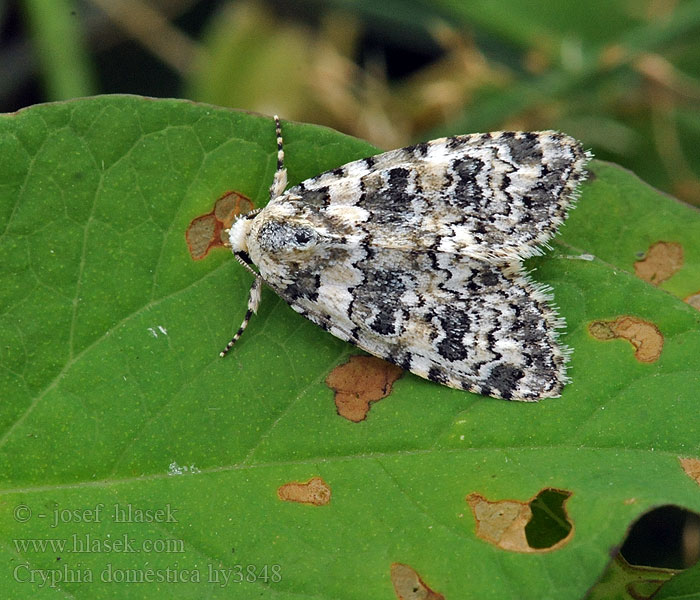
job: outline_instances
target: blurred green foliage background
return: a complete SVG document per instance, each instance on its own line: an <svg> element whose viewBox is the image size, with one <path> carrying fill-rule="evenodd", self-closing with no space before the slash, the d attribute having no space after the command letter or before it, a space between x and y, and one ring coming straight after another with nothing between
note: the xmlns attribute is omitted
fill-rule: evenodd
<svg viewBox="0 0 700 600"><path fill-rule="evenodd" d="M278 112L283 118L328 125L387 149L442 135L508 128L529 129L556 128L576 136L600 158L611 160L630 168L647 182L699 206L700 202L700 0L480 0L115 0L19 0L0 4L0 111L6 112L39 102L114 92L177 97L266 113Z"/></svg>

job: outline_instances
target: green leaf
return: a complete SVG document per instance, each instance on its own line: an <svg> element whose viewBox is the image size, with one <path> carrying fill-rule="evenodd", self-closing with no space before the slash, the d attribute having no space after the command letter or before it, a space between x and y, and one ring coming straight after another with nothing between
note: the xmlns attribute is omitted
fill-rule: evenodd
<svg viewBox="0 0 700 600"><path fill-rule="evenodd" d="M641 598L660 598L653 594L661 589L661 594L669 584L669 579L678 577L673 570L658 568L638 567L628 564L619 554L611 563L606 573L586 597L586 600L635 600Z"/></svg>
<svg viewBox="0 0 700 600"><path fill-rule="evenodd" d="M259 313L226 361L217 354L243 318L251 278L226 251L212 251L205 260L192 261L184 238L188 225L232 189L264 205L275 168L274 124L270 118L181 101L108 96L34 107L0 118L0 340L0 525L6 597L155 598L176 594L183 598L395 598L389 573L394 562L409 565L430 588L448 598L581 598L601 574L631 522L653 506L672 503L700 512L700 487L682 470L678 457L700 457L697 404L700 313L679 298L698 281L700 221L697 211L662 195L614 165L593 162L593 174L552 252L527 264L536 280L550 285L568 325L562 341L574 349L569 383L561 398L534 404L511 403L452 390L405 373L388 397L372 405L366 420L355 424L339 416L325 376L356 350L315 327L265 289ZM574 525L567 539L548 551L528 553L505 550L480 538L467 495L525 505L548 488L569 496L562 508L541 504L562 531ZM285 156L292 183L376 151L366 143L319 127L284 122ZM656 325L664 348L655 363L639 363L628 340L599 341L588 332L590 323L628 314ZM659 289L634 276L634 262L658 239L683 244L685 266ZM280 500L279 487L320 477L331 492L330 503L320 506ZM118 542L141 552L113 550ZM95 545L76 554L77 543Z"/></svg>
<svg viewBox="0 0 700 600"><path fill-rule="evenodd" d="M654 600L700 600L700 563L697 563L683 572L674 576L672 580L665 585L654 598Z"/></svg>

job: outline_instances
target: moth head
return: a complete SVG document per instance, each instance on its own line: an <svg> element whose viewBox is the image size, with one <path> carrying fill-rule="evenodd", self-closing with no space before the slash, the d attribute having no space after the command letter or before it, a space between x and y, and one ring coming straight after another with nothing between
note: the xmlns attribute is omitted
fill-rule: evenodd
<svg viewBox="0 0 700 600"><path fill-rule="evenodd" d="M253 223L253 216L243 215L237 219L229 229L229 241L234 254L248 252L248 247L247 238Z"/></svg>
<svg viewBox="0 0 700 600"><path fill-rule="evenodd" d="M311 225L303 221L270 219L262 223L257 233L257 243L263 251L270 253L297 253L307 251L315 247L318 242L318 233Z"/></svg>

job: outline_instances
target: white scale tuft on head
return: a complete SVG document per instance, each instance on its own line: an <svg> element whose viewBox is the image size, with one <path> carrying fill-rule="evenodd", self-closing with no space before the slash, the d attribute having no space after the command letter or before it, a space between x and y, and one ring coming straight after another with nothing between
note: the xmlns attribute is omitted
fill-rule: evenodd
<svg viewBox="0 0 700 600"><path fill-rule="evenodd" d="M249 219L244 216L241 216L234 222L229 231L229 239L232 251L235 253L248 251L247 238L254 219Z"/></svg>

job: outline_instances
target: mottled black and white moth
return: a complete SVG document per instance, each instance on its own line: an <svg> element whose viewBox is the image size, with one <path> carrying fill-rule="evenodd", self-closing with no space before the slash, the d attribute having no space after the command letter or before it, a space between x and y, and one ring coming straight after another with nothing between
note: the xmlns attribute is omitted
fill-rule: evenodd
<svg viewBox="0 0 700 600"><path fill-rule="evenodd" d="M244 322L221 355L225 354L239 338L258 305L263 281L295 310L334 335L418 375L447 386L500 398L527 401L559 396L567 380L566 364L570 350L558 343L558 332L565 324L551 304L550 289L529 279L521 263L527 257L540 254L571 208L590 156L575 139L555 131L482 133L438 139L351 162L288 189L280 121L276 116L277 166L267 206L240 217L230 229L230 245L236 257L255 277Z"/></svg>

